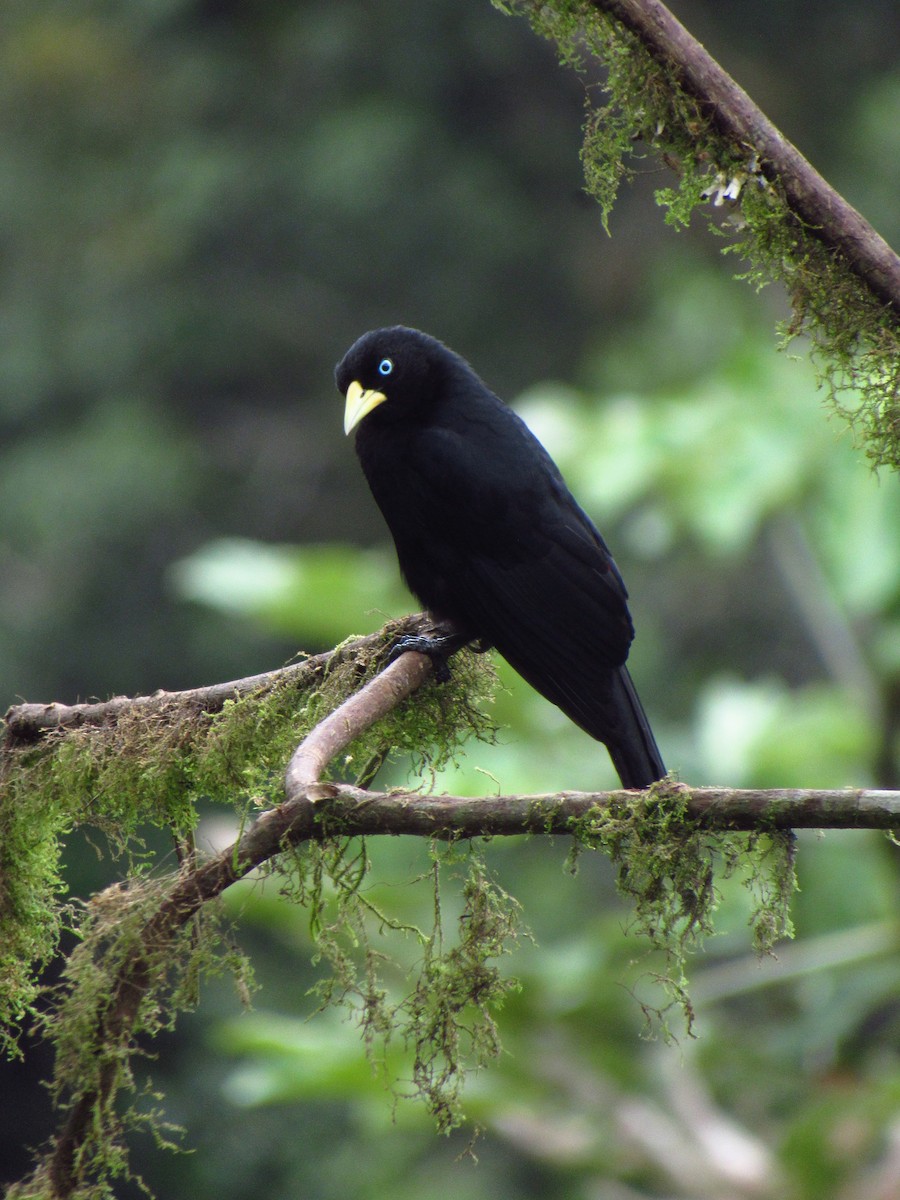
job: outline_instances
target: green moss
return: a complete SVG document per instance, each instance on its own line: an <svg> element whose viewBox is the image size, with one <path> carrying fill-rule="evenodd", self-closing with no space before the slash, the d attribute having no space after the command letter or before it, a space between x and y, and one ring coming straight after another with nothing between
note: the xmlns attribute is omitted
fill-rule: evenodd
<svg viewBox="0 0 900 1200"><path fill-rule="evenodd" d="M651 56L634 34L586 0L514 0L498 7L525 15L536 31L558 44L561 60L581 70L593 58L606 68L605 104L595 103L596 88L588 90L583 159L587 189L597 199L605 227L621 184L633 175L640 153L650 151L662 158L677 177L675 185L656 192L669 223L685 227L697 213L726 241L723 251L737 254L748 263L742 276L757 286L776 280L786 287L794 314L782 331L785 342L801 334L809 337L820 378L836 411L849 423L874 465L900 466L900 333L896 314L864 285L840 254L830 249L792 213L778 182L763 175L753 150L720 134L671 71Z"/></svg>
<svg viewBox="0 0 900 1200"><path fill-rule="evenodd" d="M314 686L300 692L294 684L284 682L226 704L220 712L204 712L193 702L169 701L122 710L114 724L56 730L35 747L2 750L0 808L0 1028L13 1031L35 1000L34 976L54 952L62 923L77 919L62 903L60 853L64 837L81 825L104 834L113 855L125 857L132 873L149 867L143 834L150 828L167 829L179 844L191 838L200 799L233 806L241 813L283 800L283 772L292 751L314 725L376 671L379 657L371 651L367 656L335 654L335 666ZM450 687L429 684L350 749L343 766L352 773L354 764L408 751L438 768L455 755L467 735L490 736L490 722L477 705L490 688L490 669L476 655L460 654Z"/></svg>
<svg viewBox="0 0 900 1200"><path fill-rule="evenodd" d="M0 1041L8 1054L17 1053L17 1030L31 1009L37 993L37 974L52 956L67 912L59 868L59 846L73 824L70 816L60 804L37 789L13 786L8 773L0 766Z"/></svg>
<svg viewBox="0 0 900 1200"><path fill-rule="evenodd" d="M53 1094L62 1112L84 1101L93 1105L88 1135L78 1154L79 1197L112 1195L107 1182L128 1174L123 1134L135 1126L147 1126L165 1143L169 1132L152 1097L117 1098L135 1092L129 1061L135 1040L171 1028L179 1012L196 1005L201 976L229 969L243 997L250 995L251 970L222 928L216 904L207 904L182 928L152 923L178 876L155 869L144 840L148 828L169 830L181 855L190 855L199 800L231 805L240 813L282 802L284 770L294 748L315 725L379 669L384 655L377 645L374 650L335 653L332 668L303 687L283 681L232 702L214 714L174 698L123 708L114 724L55 730L36 747L3 747L0 763L0 1007L7 1049L15 1053L17 1027L29 1015L56 1048ZM421 1006L403 1017L380 1001L379 954L369 940L369 926L389 924L361 889L368 866L365 843L331 838L283 854L265 868L280 875L285 895L307 905L319 955L332 969L323 999L359 1004L368 1043L378 1030L411 1038L427 1004L439 1005L438 975L454 997L445 1004L446 1078L417 1055L420 1089L443 1127L452 1124L456 1110L451 1078L465 1070L452 1016L463 986L479 987L471 1002L484 1015L507 986L476 965L498 951L486 928L485 897L498 897L482 871L473 873L461 947L442 955L434 932L402 930L420 939L430 982L420 987ZM494 676L485 657L464 652L456 657L450 685L429 684L351 747L335 772L352 778L360 764L380 763L391 754L413 752L419 768L435 770L454 757L471 733L490 738L493 728L478 704L489 694ZM59 864L65 838L80 825L102 833L113 855L125 861L126 878L83 904L66 901ZM39 971L55 951L63 926L73 931L81 941L69 958L60 984L35 1013ZM120 981L140 978L140 1002L133 1012L116 997ZM50 1195L42 1166L17 1195ZM470 1048L478 1062L491 1038L475 1020ZM393 640L394 626L387 626L383 646Z"/></svg>
<svg viewBox="0 0 900 1200"><path fill-rule="evenodd" d="M397 1032L413 1050L413 1085L436 1118L439 1130L446 1132L459 1123L461 1089L466 1071L483 1067L499 1055L501 1047L494 1014L508 994L519 986L516 980L504 977L498 964L500 957L509 952L519 937L519 905L491 877L477 851L468 848L468 869L462 889L463 907L457 923L456 944L445 946L440 910L436 902L434 929L426 944L423 962L414 990L395 1015L401 1016ZM440 898L437 860L435 878L435 897Z"/></svg>
<svg viewBox="0 0 900 1200"><path fill-rule="evenodd" d="M431 866L415 882L431 889L433 921L428 929L391 919L371 898L370 864L365 839L336 839L320 843L309 843L293 851L293 878L283 877L283 891L306 909L323 977L312 991L321 1009L334 1004L345 1009L360 1030L367 1053L375 1066L384 1066L396 1046L403 1050L411 1073L405 1081L387 1077L386 1084L395 1096L424 1102L441 1132L448 1132L462 1121L461 1094L467 1074L488 1064L501 1050L494 1015L518 982L502 973L499 961L512 950L520 935L520 905L493 880L479 848L470 841L457 846L435 843L430 848ZM449 892L459 910L453 933L443 911L443 898ZM395 936L393 953L388 935Z"/></svg>
<svg viewBox="0 0 900 1200"><path fill-rule="evenodd" d="M634 931L645 937L653 949L663 952L665 971L656 977L672 1003L681 1009L689 1033L694 1015L688 991L686 970L688 958L713 931L713 915L718 903L717 881L738 874L754 899L751 918L754 946L759 954L770 953L777 940L791 936L790 901L795 888L793 835L781 832L722 833L703 829L688 814L685 790L664 781L637 797L615 799L586 818L573 823L572 831L580 845L608 853L617 868L617 886L634 908ZM666 1010L646 1009L647 1015L665 1024Z"/></svg>

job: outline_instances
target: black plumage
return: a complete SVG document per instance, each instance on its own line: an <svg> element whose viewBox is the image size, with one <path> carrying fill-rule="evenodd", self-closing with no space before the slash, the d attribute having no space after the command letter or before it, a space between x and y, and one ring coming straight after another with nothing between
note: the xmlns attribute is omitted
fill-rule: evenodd
<svg viewBox="0 0 900 1200"><path fill-rule="evenodd" d="M450 623L466 638L493 645L520 675L591 735L606 744L624 787L642 788L665 775L665 768L625 664L634 632L622 578L602 537L571 495L556 465L522 420L487 388L465 361L434 338L399 325L366 333L352 346L334 371L338 389L346 396L345 431L356 430L356 449L366 478L393 537L402 573L411 590L434 616Z"/></svg>

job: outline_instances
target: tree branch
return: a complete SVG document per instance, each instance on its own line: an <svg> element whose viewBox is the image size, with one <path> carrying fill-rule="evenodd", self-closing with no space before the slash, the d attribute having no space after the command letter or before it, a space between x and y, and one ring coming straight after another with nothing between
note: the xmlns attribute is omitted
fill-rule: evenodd
<svg viewBox="0 0 900 1200"><path fill-rule="evenodd" d="M296 749L287 767L285 779L285 793L287 803L305 800L318 786L321 775L335 756L352 741L416 690L431 674L433 662L423 653L406 652L381 672L356 694L350 697L315 728Z"/></svg>
<svg viewBox="0 0 900 1200"><path fill-rule="evenodd" d="M56 1198L70 1197L81 1183L81 1149L95 1128L99 1113L109 1112L117 1086L119 1057L131 1040L143 998L151 985L152 965L201 906L290 845L331 835L407 834L445 838L571 832L571 822L615 802L626 802L637 794L624 791L479 798L422 795L414 792L370 793L350 786L320 782L327 764L357 736L413 692L430 675L432 663L426 656L412 651L401 656L319 724L296 750L286 771L284 803L262 815L242 838L209 860L184 871L138 937L135 950L112 983L107 1003L97 1022L96 1043L106 1062L97 1085L75 1097L47 1167ZM900 792L857 791L689 789L672 783L689 814L705 827L725 830L792 827L871 828L889 829L900 823ZM216 689L200 689L195 695L208 695ZM222 686L233 689L247 681Z"/></svg>
<svg viewBox="0 0 900 1200"><path fill-rule="evenodd" d="M221 710L226 702L254 693L262 695L286 683L295 685L298 692L315 686L328 670L340 663L355 659L370 661L373 654L384 651L390 644L390 638L420 635L434 630L434 622L425 614L412 614L389 624L381 631L349 640L333 650L306 658L301 662L245 678L192 689L171 692L160 690L148 696L129 697L118 696L109 700L71 705L56 703L24 703L10 707L5 714L6 745L11 748L36 742L55 730L85 726L114 726L121 716L142 709L150 713L175 708L187 708L199 712L213 713Z"/></svg>
<svg viewBox="0 0 900 1200"><path fill-rule="evenodd" d="M373 793L347 786L329 785L332 789L327 804L312 814L308 825L292 827L291 840L323 836L329 829L345 836L410 835L449 839L544 834L572 834L573 823L616 805L633 801L637 793L623 790L484 797L437 796L411 792ZM691 788L681 784L662 785L658 793L664 802L668 793L686 805L686 818L704 828L723 831L862 828L888 830L900 827L900 792L863 789L836 790Z"/></svg>
<svg viewBox="0 0 900 1200"><path fill-rule="evenodd" d="M837 251L877 298L900 312L900 258L874 229L845 199L841 197L769 120L737 84L659 0L590 0L594 7L612 16L637 36L654 58L676 71L683 88L697 99L718 129L732 141L744 144L759 157L759 168L768 179L779 179L787 200L798 219L830 247Z"/></svg>

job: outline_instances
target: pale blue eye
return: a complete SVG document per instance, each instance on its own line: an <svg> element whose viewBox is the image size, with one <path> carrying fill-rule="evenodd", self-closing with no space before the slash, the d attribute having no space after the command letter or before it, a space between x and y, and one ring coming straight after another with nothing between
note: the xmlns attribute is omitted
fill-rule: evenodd
<svg viewBox="0 0 900 1200"><path fill-rule="evenodd" d="M393 361L389 358L385 358L378 364L378 372L383 376L387 376L391 374L394 368Z"/></svg>

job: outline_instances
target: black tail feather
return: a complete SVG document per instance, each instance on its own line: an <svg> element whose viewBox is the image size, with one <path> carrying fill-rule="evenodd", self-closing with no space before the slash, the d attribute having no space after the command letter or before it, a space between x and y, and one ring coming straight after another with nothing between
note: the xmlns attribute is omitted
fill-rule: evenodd
<svg viewBox="0 0 900 1200"><path fill-rule="evenodd" d="M666 775L666 769L647 718L627 669L623 666L619 673L617 690L620 698L619 711L622 719L621 730L617 735L615 742L611 740L606 743L611 758L624 788L631 789L643 789Z"/></svg>

